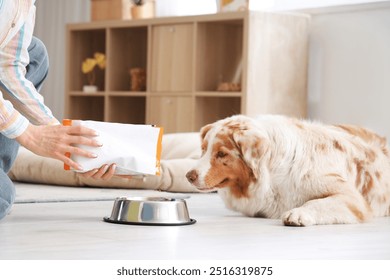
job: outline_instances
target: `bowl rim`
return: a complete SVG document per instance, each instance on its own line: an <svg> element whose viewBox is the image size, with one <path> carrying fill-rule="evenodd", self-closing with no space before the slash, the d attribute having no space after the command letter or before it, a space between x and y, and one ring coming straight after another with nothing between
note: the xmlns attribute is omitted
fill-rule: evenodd
<svg viewBox="0 0 390 280"><path fill-rule="evenodd" d="M118 224L133 225L155 226L176 226L187 225L191 225L196 223L196 220L191 218L190 219L188 222L172 223L164 223L158 222L154 223L148 222L132 222L117 220L110 219L110 217L105 217L104 216L103 221L110 223Z"/></svg>
<svg viewBox="0 0 390 280"><path fill-rule="evenodd" d="M128 196L123 196L121 197L117 197L114 202L121 201L127 201L132 202L130 201L141 202L168 202L181 201L185 201L190 196L183 197L179 197L171 196L173 197L155 196L144 196L146 197L138 196L132 196L126 197Z"/></svg>

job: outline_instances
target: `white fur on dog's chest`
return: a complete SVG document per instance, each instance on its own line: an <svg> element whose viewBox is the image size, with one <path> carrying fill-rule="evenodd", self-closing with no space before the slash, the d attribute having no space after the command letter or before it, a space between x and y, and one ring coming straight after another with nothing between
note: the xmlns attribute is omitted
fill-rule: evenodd
<svg viewBox="0 0 390 280"><path fill-rule="evenodd" d="M280 218L283 213L291 208L291 200L288 200L285 193L277 193L277 194L268 187L262 189L257 187L249 189L253 189L248 197L244 197L238 198L233 195L229 188L223 188L218 190L218 193L221 197L225 204L227 208L240 212L248 216L253 217Z"/></svg>

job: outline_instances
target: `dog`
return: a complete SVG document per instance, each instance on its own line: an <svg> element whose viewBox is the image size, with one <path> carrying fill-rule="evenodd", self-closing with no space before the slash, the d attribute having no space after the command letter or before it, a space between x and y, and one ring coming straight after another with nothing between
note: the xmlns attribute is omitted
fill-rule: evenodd
<svg viewBox="0 0 390 280"><path fill-rule="evenodd" d="M193 169L186 173L187 180L202 192L217 191L228 208L242 213L247 216L281 219L286 226L305 226L325 224L347 224L364 222L372 217L389 216L390 212L390 156L386 139L365 128L349 125L326 125L321 123L275 115L264 115L253 119L239 114L204 126L200 131L202 155Z"/></svg>

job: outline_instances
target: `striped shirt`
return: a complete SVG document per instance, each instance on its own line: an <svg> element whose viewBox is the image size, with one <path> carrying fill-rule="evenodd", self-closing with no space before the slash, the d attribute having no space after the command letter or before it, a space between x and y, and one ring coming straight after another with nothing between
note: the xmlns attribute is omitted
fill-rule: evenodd
<svg viewBox="0 0 390 280"><path fill-rule="evenodd" d="M30 122L35 125L54 124L59 123L53 116L50 110L44 103L44 99L37 91L32 83L25 78L26 68L29 62L29 55L27 49L31 42L35 21L35 0L0 0L0 105L0 133L9 138L14 138L20 136L27 128Z"/></svg>

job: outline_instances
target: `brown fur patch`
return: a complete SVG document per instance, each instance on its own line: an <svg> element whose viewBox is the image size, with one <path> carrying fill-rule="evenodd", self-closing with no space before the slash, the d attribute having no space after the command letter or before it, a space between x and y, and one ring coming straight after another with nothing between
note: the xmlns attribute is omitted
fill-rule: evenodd
<svg viewBox="0 0 390 280"><path fill-rule="evenodd" d="M221 140L214 143L213 148L214 152L215 151L221 147L222 146L223 146L230 150L232 150L237 147L236 146L234 143L234 141L232 138L232 136L227 134L223 132L221 132L216 135L216 139Z"/></svg>
<svg viewBox="0 0 390 280"><path fill-rule="evenodd" d="M257 149L253 149L251 153L251 157L253 158L257 158L259 155L259 153Z"/></svg>
<svg viewBox="0 0 390 280"><path fill-rule="evenodd" d="M373 162L375 161L377 157L376 153L372 150L371 149L367 149L365 152L365 156L366 156L369 162Z"/></svg>
<svg viewBox="0 0 390 280"><path fill-rule="evenodd" d="M371 174L365 170L363 161L361 161L357 159L355 159L356 169L356 179L355 184L358 189L361 188L361 192L364 197L366 197L371 190L373 189L374 185L374 180L372 174Z"/></svg>
<svg viewBox="0 0 390 280"><path fill-rule="evenodd" d="M241 147L244 151L245 149L249 149L253 152L251 154L252 158L260 158L265 152L265 146L262 140L263 139L255 138L257 139L252 139L253 141L249 147L246 147L242 146L246 144L241 144Z"/></svg>
<svg viewBox="0 0 390 280"><path fill-rule="evenodd" d="M366 172L364 178L364 182L362 188L362 194L365 198L367 195L372 189L374 185L374 182L372 177L370 173Z"/></svg>
<svg viewBox="0 0 390 280"><path fill-rule="evenodd" d="M242 131L245 131L249 129L247 125L247 124L240 122L234 121L230 121L225 124L226 129L227 128L231 130L230 131L229 133L235 132L238 133L242 133Z"/></svg>
<svg viewBox="0 0 390 280"><path fill-rule="evenodd" d="M324 199L330 196L334 195L334 193L324 193L319 195L309 198L311 199L309 200Z"/></svg>
<svg viewBox="0 0 390 280"><path fill-rule="evenodd" d="M315 147L316 152L323 152L327 151L327 145L324 143L320 143L322 144L317 144Z"/></svg>
<svg viewBox="0 0 390 280"><path fill-rule="evenodd" d="M347 169L349 173L351 173L353 169L353 165L349 160L347 163Z"/></svg>
<svg viewBox="0 0 390 280"><path fill-rule="evenodd" d="M334 178L336 182L344 183L346 182L345 177L344 179L341 175L334 173L328 173L330 174L326 174L326 176L331 177L333 177Z"/></svg>
<svg viewBox="0 0 390 280"><path fill-rule="evenodd" d="M355 183L356 187L359 187L361 183L362 178L362 174L364 171L363 165L362 161L361 161L357 159L355 159L354 162L356 166L356 178Z"/></svg>
<svg viewBox="0 0 390 280"><path fill-rule="evenodd" d="M336 140L334 140L333 143L333 147L336 149L342 151L340 152L344 152L346 151L344 147Z"/></svg>
<svg viewBox="0 0 390 280"><path fill-rule="evenodd" d="M388 157L390 157L389 154L389 152L386 146L384 147L381 148L381 149L384 155Z"/></svg>
<svg viewBox="0 0 390 280"><path fill-rule="evenodd" d="M387 142L386 138L379 135L365 128L359 127L360 126L348 125L336 125L336 127L338 127L342 129L352 135L359 137L368 143L374 143L378 146L382 148L386 148Z"/></svg>
<svg viewBox="0 0 390 280"><path fill-rule="evenodd" d="M304 127L301 123L297 122L295 124L298 128L303 130L304 128Z"/></svg>
<svg viewBox="0 0 390 280"><path fill-rule="evenodd" d="M357 131L353 126L347 125L335 125L335 126L340 128L349 133L350 134L358 136L357 135Z"/></svg>
<svg viewBox="0 0 390 280"><path fill-rule="evenodd" d="M376 171L375 174L376 177L379 181L381 178L382 174L378 171Z"/></svg>
<svg viewBox="0 0 390 280"><path fill-rule="evenodd" d="M291 124L296 126L298 128L303 130L304 128L304 126L300 120L295 118L291 118L290 120Z"/></svg>
<svg viewBox="0 0 390 280"><path fill-rule="evenodd" d="M347 202L347 206L350 211L354 214L354 217L355 215L360 222L361 222L365 220L365 216L363 212L358 209L355 205L348 203Z"/></svg>

